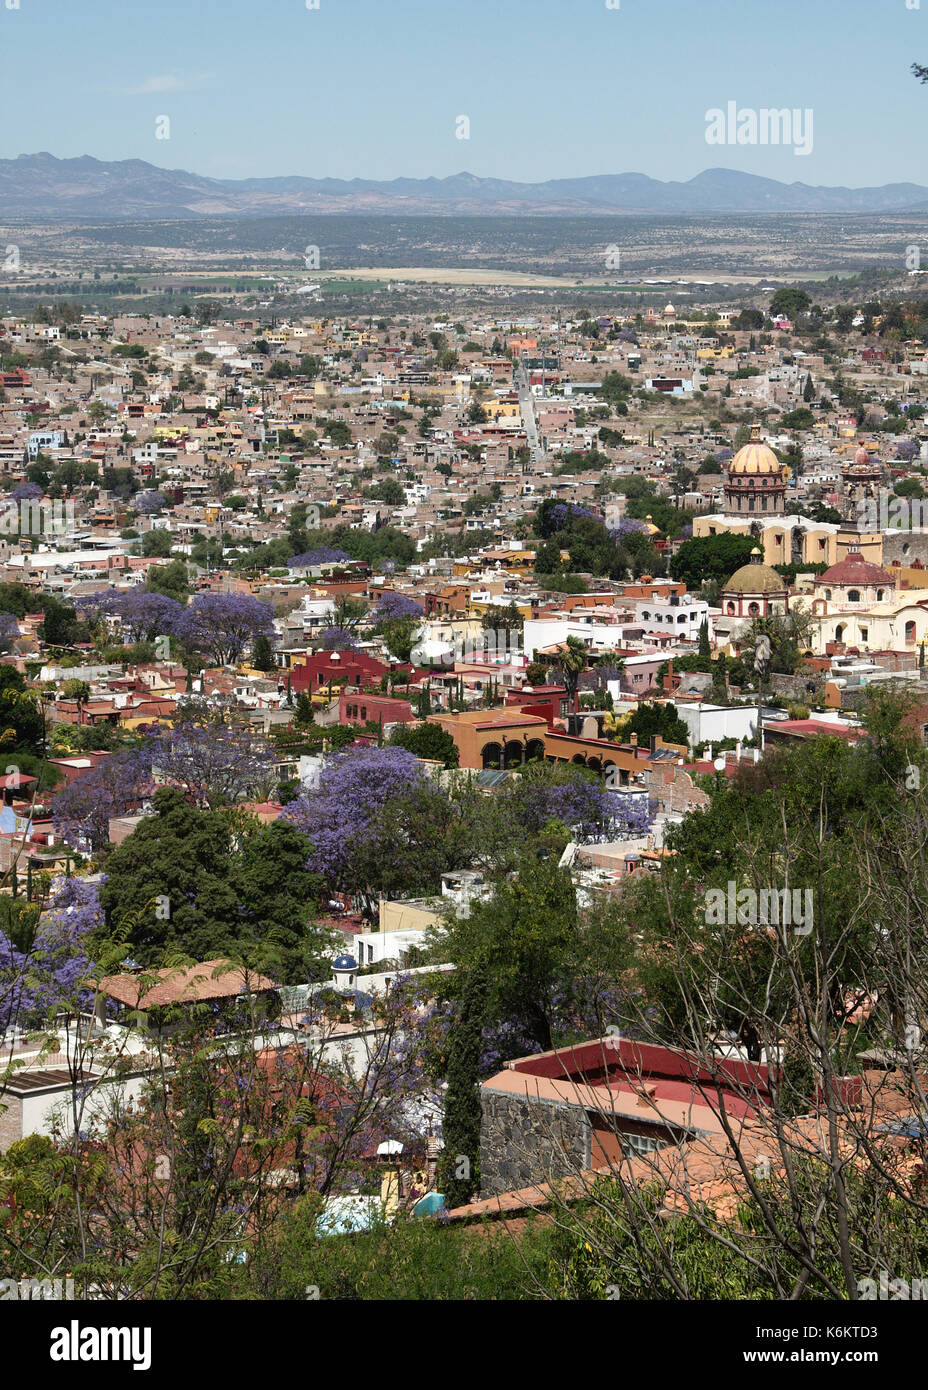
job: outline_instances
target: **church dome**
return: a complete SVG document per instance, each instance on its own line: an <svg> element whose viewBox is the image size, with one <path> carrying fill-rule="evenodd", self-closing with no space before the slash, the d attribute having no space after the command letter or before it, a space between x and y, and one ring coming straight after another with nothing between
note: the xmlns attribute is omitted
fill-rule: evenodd
<svg viewBox="0 0 928 1390"><path fill-rule="evenodd" d="M865 446L861 443L855 453L853 463L860 468L870 464L871 460L870 455Z"/></svg>
<svg viewBox="0 0 928 1390"><path fill-rule="evenodd" d="M722 593L755 594L785 593L788 587L785 579L772 568L763 563L761 551L756 547L752 552L750 562L739 569L722 585Z"/></svg>
<svg viewBox="0 0 928 1390"><path fill-rule="evenodd" d="M779 479L783 473L783 466L774 451L759 439L759 426L754 426L751 441L739 449L728 466L729 478L752 475L776 475Z"/></svg>
<svg viewBox="0 0 928 1390"><path fill-rule="evenodd" d="M866 561L860 552L850 551L846 558L825 570L815 581L816 587L833 586L837 587L852 586L862 587L878 585L883 586L895 586L895 578L880 566Z"/></svg>

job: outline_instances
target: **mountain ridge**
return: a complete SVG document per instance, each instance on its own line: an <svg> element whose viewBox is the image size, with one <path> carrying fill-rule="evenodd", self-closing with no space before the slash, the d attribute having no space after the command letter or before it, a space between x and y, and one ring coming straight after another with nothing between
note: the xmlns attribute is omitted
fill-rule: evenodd
<svg viewBox="0 0 928 1390"><path fill-rule="evenodd" d="M43 151L0 161L0 217L37 220L151 220L214 216L247 217L303 214L372 213L403 215L601 215L613 213L687 215L736 214L876 214L923 212L928 208L928 186L900 183L856 189L784 182L725 168L706 169L687 181L661 181L637 172L554 179L534 183L475 176L466 171L445 177L399 178L390 180L317 178L289 175L233 180L216 179L179 169L165 169L143 160L101 161L89 155L63 159Z"/></svg>

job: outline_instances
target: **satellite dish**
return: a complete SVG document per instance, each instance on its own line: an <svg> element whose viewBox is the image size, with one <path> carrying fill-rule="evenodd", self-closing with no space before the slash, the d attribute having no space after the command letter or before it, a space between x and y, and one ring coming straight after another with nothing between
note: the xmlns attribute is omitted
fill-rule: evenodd
<svg viewBox="0 0 928 1390"><path fill-rule="evenodd" d="M726 765L726 760L724 756L719 756L714 761L713 766L717 772L724 772Z"/></svg>

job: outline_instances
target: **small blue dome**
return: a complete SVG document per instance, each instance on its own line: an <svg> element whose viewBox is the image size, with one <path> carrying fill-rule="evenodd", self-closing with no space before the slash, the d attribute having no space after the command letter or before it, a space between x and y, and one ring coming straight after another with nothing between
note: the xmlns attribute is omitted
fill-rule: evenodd
<svg viewBox="0 0 928 1390"><path fill-rule="evenodd" d="M357 970L358 964L354 957L349 954L342 954L334 960L333 970Z"/></svg>

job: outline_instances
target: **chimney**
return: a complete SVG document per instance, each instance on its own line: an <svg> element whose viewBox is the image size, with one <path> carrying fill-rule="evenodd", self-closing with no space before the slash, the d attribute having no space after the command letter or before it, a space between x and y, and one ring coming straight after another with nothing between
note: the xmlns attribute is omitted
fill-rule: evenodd
<svg viewBox="0 0 928 1390"><path fill-rule="evenodd" d="M630 742L633 748L637 748L638 744L638 734L633 732L630 736Z"/></svg>

